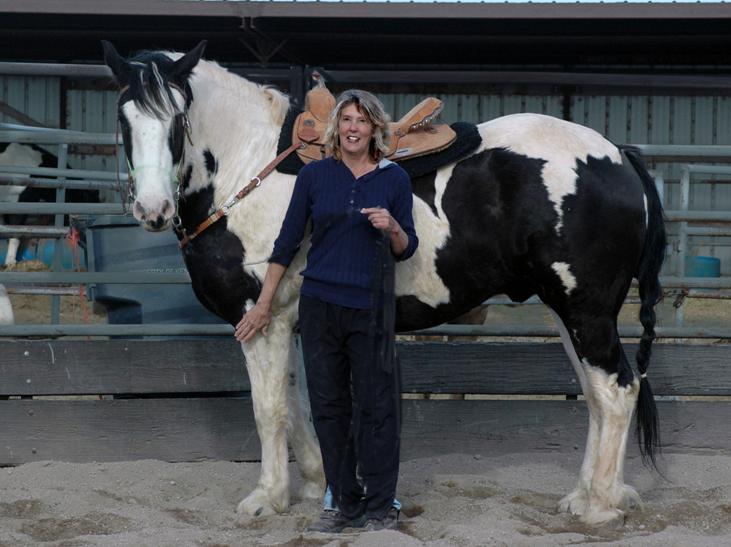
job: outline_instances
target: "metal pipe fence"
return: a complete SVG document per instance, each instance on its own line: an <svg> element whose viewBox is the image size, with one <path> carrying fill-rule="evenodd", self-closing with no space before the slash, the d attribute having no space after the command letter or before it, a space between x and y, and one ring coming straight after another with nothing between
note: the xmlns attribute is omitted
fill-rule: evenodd
<svg viewBox="0 0 731 547"><path fill-rule="evenodd" d="M182 325L180 329L173 325L53 325L18 325L0 328L0 336L74 336L78 335L101 336L160 336L189 334L206 335L230 334L230 328L225 325ZM109 284L182 284L191 282L187 272L65 272L54 271L50 272L0 272L0 283L31 285L46 284L45 290L52 291L49 285L58 286L60 291L69 289L59 285L104 283ZM83 187L91 181L101 184L114 184L108 181L126 180L128 174L65 168L66 160L59 157L59 168L43 168L0 166L0 174L6 175L3 179L17 179L20 174L27 176L25 180L34 183L51 182L60 194L65 187ZM60 150L70 144L118 144L118 136L110 134L92 134L63 130L53 130L0 124L0 140L41 144L60 144ZM93 215L98 214L123 214L122 204L26 203L0 203L0 214L56 214L58 219L67 214ZM446 325L421 332L430 335L469 336L557 336L556 331L549 327L513 325L499 327ZM688 222L731 223L731 211L690 211L684 199L679 210L665 211L667 222L681 222L681 233L687 235L725 235L731 232L731 228L686 226ZM661 158L689 158L723 160L731 159L731 146L645 145L636 145L646 156ZM684 291L683 296L727 298L722 291L731 288L731 278L691 278L680 275L663 277L661 281L666 289ZM701 330L682 327L682 321L671 329L658 329L659 336L676 337L731 338L731 329L709 329ZM731 174L731 167L687 165L683 173ZM10 226L0 227L0 233L7 235L23 235L22 231ZM60 237L64 230L57 219L57 226L48 230L48 237ZM487 305L514 304L503 296L486 301ZM662 193L664 183L663 173L655 172L655 179ZM639 336L639 329L623 329L623 336ZM54 306L53 323L58 323L57 302ZM48 181L31 178L34 176L57 177ZM541 303L537 298L529 303ZM79 180L67 181L69 177Z"/></svg>
<svg viewBox="0 0 731 547"><path fill-rule="evenodd" d="M63 187L67 189L96 190L110 190L114 191L119 190L119 186L116 182L95 180L62 180L55 179L27 177L18 175L0 176L0 186L14 186L35 187L56 188ZM127 173L120 173L120 181L126 182Z"/></svg>

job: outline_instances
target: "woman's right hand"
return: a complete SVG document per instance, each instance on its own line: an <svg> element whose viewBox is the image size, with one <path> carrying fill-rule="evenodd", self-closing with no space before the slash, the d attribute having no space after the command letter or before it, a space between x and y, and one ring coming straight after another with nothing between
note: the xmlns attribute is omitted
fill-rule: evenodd
<svg viewBox="0 0 731 547"><path fill-rule="evenodd" d="M268 326L271 322L271 313L269 308L259 303L252 307L242 318L236 326L235 331L235 338L240 342L248 342L261 330L263 335L267 336L267 330Z"/></svg>

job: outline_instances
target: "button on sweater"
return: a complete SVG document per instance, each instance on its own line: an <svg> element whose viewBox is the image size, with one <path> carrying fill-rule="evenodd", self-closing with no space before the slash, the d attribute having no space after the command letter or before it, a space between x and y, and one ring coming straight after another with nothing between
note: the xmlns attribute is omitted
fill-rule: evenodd
<svg viewBox="0 0 731 547"><path fill-rule="evenodd" d="M386 208L408 236L408 246L395 260L404 260L412 256L418 245L412 214L413 199L410 179L404 170L393 162L383 159L376 169L356 179L344 163L331 158L307 164L299 173L289 207L269 261L288 266L293 259L303 239L308 221L312 220L311 247L308 253L306 267L300 274L305 278L301 290L302 294L341 306L363 309L370 309L379 240L383 237L381 231L373 227L365 214L361 213L362 208L379 207Z"/></svg>

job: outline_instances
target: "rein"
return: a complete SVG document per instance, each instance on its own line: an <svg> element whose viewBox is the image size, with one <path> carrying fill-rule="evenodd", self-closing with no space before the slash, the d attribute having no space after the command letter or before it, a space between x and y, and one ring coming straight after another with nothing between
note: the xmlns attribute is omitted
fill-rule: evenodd
<svg viewBox="0 0 731 547"><path fill-rule="evenodd" d="M175 231L182 237L178 245L182 251L191 241L216 222L229 214L229 210L240 201L246 197L253 189L260 186L263 179L273 172L277 165L296 150L306 146L305 142L294 143L288 148L282 152L264 168L261 172L251 179L249 183L237 193L228 199L226 203L198 225L190 235L185 229L178 226L174 226Z"/></svg>
<svg viewBox="0 0 731 547"><path fill-rule="evenodd" d="M182 221L177 213L177 208L180 198L180 177L185 156L185 146L183 142L177 173L170 178L176 185L175 198L176 212L172 222L173 229L180 239L179 246L182 251L189 243L217 221L228 215L231 208L243 199L255 188L261 185L263 179L267 177L279 164L296 150L305 148L308 143L304 140L294 143L278 155L242 189L230 198L218 209L197 226L190 235L182 225ZM179 91L185 100L185 110L175 116L182 116L183 128L188 141L192 145L188 115L188 94L181 87L169 82L168 85ZM126 213L126 202L129 198L134 196L134 174L135 170L127 157L128 173L127 194L123 199L123 209ZM130 86L123 86L118 93L120 97L128 90ZM117 181L118 191L122 193L119 177L119 171L117 167ZM117 124L116 132L117 142L119 135L119 125ZM119 162L115 146L115 156L119 168ZM139 166L138 170L147 167L152 166Z"/></svg>

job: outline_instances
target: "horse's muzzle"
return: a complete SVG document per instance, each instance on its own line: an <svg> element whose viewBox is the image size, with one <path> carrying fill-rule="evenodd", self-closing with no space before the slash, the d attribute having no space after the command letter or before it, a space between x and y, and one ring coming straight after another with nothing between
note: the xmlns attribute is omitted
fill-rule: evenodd
<svg viewBox="0 0 731 547"><path fill-rule="evenodd" d="M137 199L132 207L133 216L139 221L143 228L149 231L156 232L162 231L170 227L175 212L175 208L172 202L168 199L164 199L159 206L147 208Z"/></svg>

